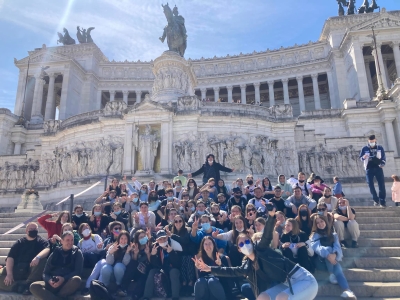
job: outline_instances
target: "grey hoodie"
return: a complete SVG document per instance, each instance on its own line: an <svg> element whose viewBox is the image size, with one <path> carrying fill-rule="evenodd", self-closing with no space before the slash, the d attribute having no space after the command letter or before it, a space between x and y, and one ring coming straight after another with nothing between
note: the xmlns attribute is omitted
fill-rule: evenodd
<svg viewBox="0 0 400 300"><path fill-rule="evenodd" d="M291 196L293 192L292 187L288 182L287 184L286 178L286 176L284 182L282 185L279 181L279 177L284 176L286 175L280 174L278 177L278 184L281 188L282 190L282 194L281 199L282 197L285 201L289 196ZM291 193L288 195L286 195L286 191L287 192Z"/></svg>

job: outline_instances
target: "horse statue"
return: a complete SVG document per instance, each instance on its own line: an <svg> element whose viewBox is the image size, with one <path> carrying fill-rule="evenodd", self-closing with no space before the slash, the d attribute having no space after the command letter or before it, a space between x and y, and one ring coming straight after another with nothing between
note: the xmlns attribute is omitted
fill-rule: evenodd
<svg viewBox="0 0 400 300"><path fill-rule="evenodd" d="M163 35L159 38L163 44L166 37L167 39L167 43L170 51L174 51L179 53L183 58L187 45L187 39L186 30L183 17L179 15L178 10L176 6L174 7L174 11L172 11L167 3L166 5L162 5L168 24L164 29Z"/></svg>
<svg viewBox="0 0 400 300"><path fill-rule="evenodd" d="M65 28L63 28L64 35L58 32L59 40L57 40L57 44L60 43L62 43L64 45L71 45L76 43L74 39L70 37L68 30Z"/></svg>
<svg viewBox="0 0 400 300"><path fill-rule="evenodd" d="M355 13L355 0L349 0L348 6L347 15L354 15Z"/></svg>
<svg viewBox="0 0 400 300"><path fill-rule="evenodd" d="M377 5L376 0L372 0L371 3L371 4L368 9L367 12L368 13L374 12L374 10L379 8L381 8Z"/></svg>
<svg viewBox="0 0 400 300"><path fill-rule="evenodd" d="M358 10L358 12L359 14L364 13L370 13L374 12L374 10L379 8L379 7L376 2L376 0L372 0L371 5L369 5L369 1L368 0L364 0L363 4Z"/></svg>
<svg viewBox="0 0 400 300"><path fill-rule="evenodd" d="M81 30L79 25L78 27L77 25L77 36L79 43L91 43L93 42L93 38L92 40L90 33L96 27L91 27L86 30L86 29Z"/></svg>

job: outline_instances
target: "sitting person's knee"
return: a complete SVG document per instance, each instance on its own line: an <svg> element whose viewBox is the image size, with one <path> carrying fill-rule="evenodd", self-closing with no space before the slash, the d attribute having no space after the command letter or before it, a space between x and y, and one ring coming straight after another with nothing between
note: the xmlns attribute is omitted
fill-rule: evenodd
<svg viewBox="0 0 400 300"><path fill-rule="evenodd" d="M277 295L276 300L287 300L289 299L289 295L287 293L283 292L281 292L281 293Z"/></svg>
<svg viewBox="0 0 400 300"><path fill-rule="evenodd" d="M271 300L268 294L264 292L260 294L257 298L257 300Z"/></svg>

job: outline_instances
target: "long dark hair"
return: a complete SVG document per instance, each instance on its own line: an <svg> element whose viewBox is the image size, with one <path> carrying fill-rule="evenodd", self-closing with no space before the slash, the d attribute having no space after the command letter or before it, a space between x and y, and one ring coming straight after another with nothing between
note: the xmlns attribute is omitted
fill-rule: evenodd
<svg viewBox="0 0 400 300"><path fill-rule="evenodd" d="M232 232L233 230L232 238L232 242L233 244L235 240L236 241L237 238L240 233L246 233L247 231L247 225L246 220L242 215L238 215L234 217L232 224ZM243 224L243 230L242 232L238 232L236 229L235 222L236 219L238 219L242 220Z"/></svg>
<svg viewBox="0 0 400 300"><path fill-rule="evenodd" d="M133 239L133 242L140 248L138 249L143 248L145 248L146 245L141 245L139 241L139 238L140 234L144 233L146 236L146 232L142 229L139 229L139 230L135 232Z"/></svg>
<svg viewBox="0 0 400 300"><path fill-rule="evenodd" d="M217 247L217 246L214 240L211 236L205 236L202 240L199 248L198 257L200 257L206 264L211 262L213 265L216 259ZM204 249L204 244L205 240L209 240L212 242L213 246L212 258L211 260Z"/></svg>
<svg viewBox="0 0 400 300"><path fill-rule="evenodd" d="M272 189L272 185L270 179L268 177L264 177L262 181L262 186L264 190L263 192L267 191L266 190L270 191L274 190ZM264 181L266 178L269 182L269 183L268 187L265 186Z"/></svg>
<svg viewBox="0 0 400 300"><path fill-rule="evenodd" d="M306 219L307 223L309 228L312 228L312 221L310 217L310 211L308 209L307 205L303 204L299 206L298 211L299 212L302 208L306 208L308 213ZM303 220L299 213L298 214L295 218L299 225L299 229L302 231L304 231L304 229L302 227L302 222Z"/></svg>
<svg viewBox="0 0 400 300"><path fill-rule="evenodd" d="M225 196L226 198L228 195L227 188L223 179L219 179L218 181L222 181L223 182L223 186L221 188L218 183L217 181L215 186L216 188L218 193L223 193Z"/></svg>
<svg viewBox="0 0 400 300"><path fill-rule="evenodd" d="M60 223L59 224L61 223L61 218L62 218L65 213L66 215L67 213L68 217L67 223L71 223L71 217L69 212L68 211L65 211L61 212L56 221L56 223Z"/></svg>
<svg viewBox="0 0 400 300"><path fill-rule="evenodd" d="M195 193L198 189L198 187L196 181L192 178L190 178L189 180L188 178L187 185L187 189L189 192L190 188L189 183L193 182L194 186L194 189Z"/></svg>
<svg viewBox="0 0 400 300"><path fill-rule="evenodd" d="M183 217L181 215L177 214L174 219L174 223L171 229L171 233L176 234L180 236L180 234L186 230L186 233L188 231L186 227L185 221ZM175 220L176 218L180 218L182 221L183 222L182 225L181 229L179 231L175 226Z"/></svg>
<svg viewBox="0 0 400 300"><path fill-rule="evenodd" d="M311 237L312 236L315 234L313 233L317 233L322 236L326 236L327 237L329 242L333 244L334 240L333 234L329 225L329 221L328 221L327 217L326 217L322 215L316 215L313 222ZM319 229L316 222L318 219L322 219L325 223L326 225L324 229Z"/></svg>

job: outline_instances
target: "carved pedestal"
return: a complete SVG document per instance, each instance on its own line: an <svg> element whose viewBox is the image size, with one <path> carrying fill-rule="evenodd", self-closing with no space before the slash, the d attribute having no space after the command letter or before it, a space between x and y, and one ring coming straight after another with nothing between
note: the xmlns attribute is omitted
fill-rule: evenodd
<svg viewBox="0 0 400 300"><path fill-rule="evenodd" d="M15 211L15 213L25 212L32 213L39 213L43 211L43 207L39 200L39 196L35 195L37 194L33 194L27 195L28 194L25 194L21 195L21 203L20 203Z"/></svg>

